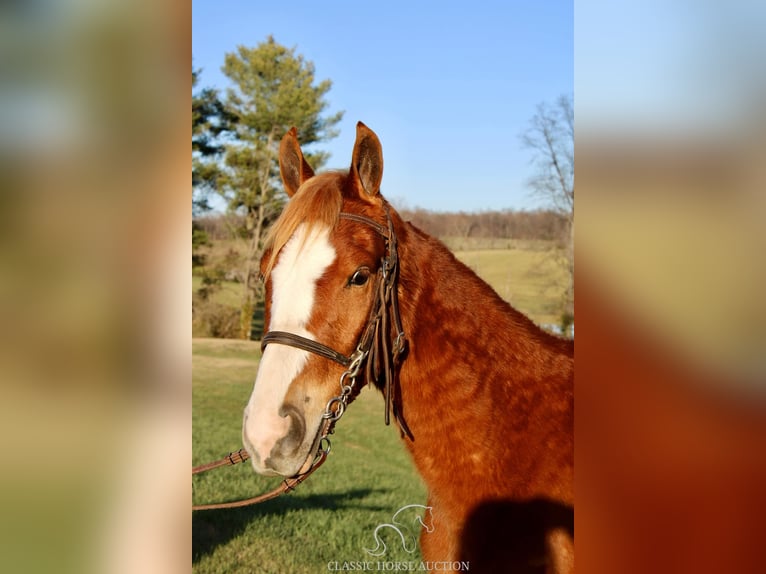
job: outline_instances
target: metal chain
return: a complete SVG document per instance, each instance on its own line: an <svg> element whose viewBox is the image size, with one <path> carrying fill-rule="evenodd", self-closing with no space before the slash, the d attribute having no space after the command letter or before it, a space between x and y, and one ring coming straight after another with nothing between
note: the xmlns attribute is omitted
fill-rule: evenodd
<svg viewBox="0 0 766 574"><path fill-rule="evenodd" d="M356 383L356 379L360 371L365 358L367 357L368 352L358 348L352 356L350 367L340 375L340 394L330 399L327 404L324 412L321 418L329 420L333 423L337 422L343 415L347 406L352 392ZM350 378L350 382L345 382Z"/></svg>

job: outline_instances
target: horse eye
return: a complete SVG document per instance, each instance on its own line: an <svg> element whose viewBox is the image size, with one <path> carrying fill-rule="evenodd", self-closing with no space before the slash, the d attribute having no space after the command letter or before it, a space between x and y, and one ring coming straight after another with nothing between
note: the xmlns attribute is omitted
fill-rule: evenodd
<svg viewBox="0 0 766 574"><path fill-rule="evenodd" d="M366 267L362 267L357 270L348 280L348 285L360 286L364 285L368 281L370 273Z"/></svg>

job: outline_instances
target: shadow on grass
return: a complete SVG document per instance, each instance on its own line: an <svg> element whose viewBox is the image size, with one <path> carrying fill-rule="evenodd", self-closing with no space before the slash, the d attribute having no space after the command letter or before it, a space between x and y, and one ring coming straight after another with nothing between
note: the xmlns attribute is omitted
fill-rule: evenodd
<svg viewBox="0 0 766 574"><path fill-rule="evenodd" d="M372 511L386 510L384 507L362 502L372 494L386 492L384 489L365 488L330 494L313 494L303 497L287 495L249 507L194 512L192 516L192 560L194 564L212 552L219 546L225 544L243 532L249 524L261 517L281 515L294 510L334 510L354 508L361 508Z"/></svg>

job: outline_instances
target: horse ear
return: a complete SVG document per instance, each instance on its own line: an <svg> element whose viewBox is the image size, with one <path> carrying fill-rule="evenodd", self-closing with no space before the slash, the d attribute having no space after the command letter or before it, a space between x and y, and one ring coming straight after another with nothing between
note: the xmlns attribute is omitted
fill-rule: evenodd
<svg viewBox="0 0 766 574"><path fill-rule="evenodd" d="M306 161L299 146L297 135L297 129L293 126L283 137L280 144L279 157L279 161L280 171L285 190L288 196L291 197L296 193L301 184L313 176L314 172L310 165Z"/></svg>
<svg viewBox="0 0 766 574"><path fill-rule="evenodd" d="M356 139L352 157L351 175L358 184L357 188L371 198L379 194L383 170L383 162L382 149L378 136L362 122L358 122Z"/></svg>

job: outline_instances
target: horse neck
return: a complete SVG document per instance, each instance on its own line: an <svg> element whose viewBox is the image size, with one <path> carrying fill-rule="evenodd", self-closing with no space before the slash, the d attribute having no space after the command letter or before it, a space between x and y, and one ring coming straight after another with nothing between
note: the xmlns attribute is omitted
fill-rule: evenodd
<svg viewBox="0 0 766 574"><path fill-rule="evenodd" d="M406 223L398 230L400 271L399 300L403 326L409 348L400 368L394 405L408 429L412 440L404 440L429 491L429 500L438 502L454 519L467 505L483 496L495 496L511 491L530 496L555 494L558 487L523 479L509 470L515 469L523 475L540 476L539 453L550 450L548 439L571 427L574 370L573 344L542 331L507 303L442 244ZM557 468L571 469L571 441L565 437L554 445L556 453L545 457L553 477L559 476ZM468 477L485 475L490 472L492 479L475 486Z"/></svg>
<svg viewBox="0 0 766 574"><path fill-rule="evenodd" d="M559 376L572 365L573 344L543 331L524 315L513 308L469 268L461 262L440 242L407 223L398 223L400 272L399 296L404 330L410 342L411 350L404 363L401 375L403 386L430 384L429 377L442 377L445 371L463 369L462 380L470 369L474 375L489 378L492 385L532 384L548 378L552 372ZM457 380L442 380L447 384L458 384Z"/></svg>

